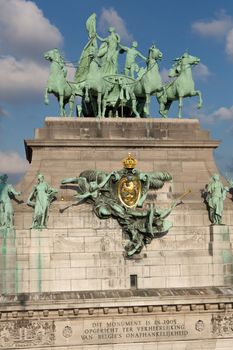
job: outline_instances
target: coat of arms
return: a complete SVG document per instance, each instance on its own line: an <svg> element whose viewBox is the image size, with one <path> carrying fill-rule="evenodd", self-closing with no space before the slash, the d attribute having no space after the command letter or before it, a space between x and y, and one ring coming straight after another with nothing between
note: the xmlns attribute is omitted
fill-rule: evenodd
<svg viewBox="0 0 233 350"><path fill-rule="evenodd" d="M135 168L136 164L136 160L132 157L130 153L129 152L128 158L127 158L123 161L124 167L126 170L126 174L121 177L118 182L117 191L118 197L123 205L129 208L133 208L136 207L139 201L141 194L141 181L138 175L134 175L133 172L134 167Z"/></svg>
<svg viewBox="0 0 233 350"><path fill-rule="evenodd" d="M147 196L149 190L162 188L165 182L172 180L171 175L167 172L162 172L144 173L135 169L137 160L129 153L127 158L123 159L123 169L108 173L103 171L91 170L84 171L77 177L62 180L62 184L74 183L78 185L78 192L76 195L77 200L76 205L85 202L91 203L95 214L101 219L113 218L118 221L123 231L129 238L125 248L128 257L140 252L145 245L150 243L153 238L162 233L166 233L173 224L166 219L173 209L180 203L180 199L174 202L169 208L163 209L156 208L152 203L149 209L142 208ZM61 210L63 211L69 207L67 207Z"/></svg>

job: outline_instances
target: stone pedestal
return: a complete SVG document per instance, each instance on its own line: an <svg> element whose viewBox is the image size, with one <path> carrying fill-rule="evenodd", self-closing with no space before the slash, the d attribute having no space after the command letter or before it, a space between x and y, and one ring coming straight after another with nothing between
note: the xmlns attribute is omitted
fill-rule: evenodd
<svg viewBox="0 0 233 350"><path fill-rule="evenodd" d="M176 197L191 187L192 193L188 200L195 199L200 203L200 191L209 179L211 173L217 170L213 157L213 151L220 142L211 140L208 132L201 129L197 119L137 119L123 119L119 118L107 119L83 118L79 119L71 118L54 118L46 117L45 122L45 128L36 129L34 139L25 141L27 158L31 165L25 177L20 185L26 195L29 191L38 171L42 172L53 187L59 188L61 179L78 174L83 170L96 169L111 171L122 167L121 161L130 151L138 161L137 167L143 171L151 171L166 170L172 174L174 179L170 185L164 187L158 194L157 200L167 201L168 195ZM71 200L73 192L60 189L59 194L66 200ZM167 194L162 196L161 192Z"/></svg>
<svg viewBox="0 0 233 350"><path fill-rule="evenodd" d="M0 284L2 293L14 293L7 296L2 296L0 328L0 348L77 349L127 349L156 350L228 349L232 343L233 302L232 295L232 249L233 233L231 200L226 199L223 219L224 225L211 227L202 193L212 173L218 172L213 157L213 151L220 143L210 139L209 133L201 129L197 119L136 119L46 118L44 127L36 130L34 139L25 141L27 159L31 163L28 172L17 188L22 191L25 203L40 171L50 185L58 189L57 200L51 204L47 229L40 231L30 229L32 221L32 209L25 204L14 205L16 226L14 278L6 268L2 268L2 274L10 276L8 286ZM159 191L151 191L148 197L148 203L155 202L159 208L169 207L173 201L189 188L193 191L184 200L184 204L176 208L169 217L174 225L167 235L153 241L137 255L129 259L125 258L123 246L125 238L118 223L114 219L102 220L97 218L88 204L71 207L61 213L60 209L73 204L76 186L59 186L63 178L74 177L84 170L95 169L110 171L122 169L121 161L129 152L138 160L137 168L144 172L169 171L174 178Z"/></svg>

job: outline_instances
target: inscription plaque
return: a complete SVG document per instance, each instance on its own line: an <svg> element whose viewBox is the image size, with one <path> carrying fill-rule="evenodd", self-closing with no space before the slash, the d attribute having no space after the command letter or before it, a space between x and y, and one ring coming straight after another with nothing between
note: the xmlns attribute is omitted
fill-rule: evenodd
<svg viewBox="0 0 233 350"><path fill-rule="evenodd" d="M187 336L189 332L188 332L183 321L172 318L168 318L161 320L150 318L134 317L133 319L123 320L122 319L106 320L101 321L97 320L90 323L84 322L84 329L81 337L84 342L105 343L110 341L125 342L148 341L160 340L168 338L183 338Z"/></svg>
<svg viewBox="0 0 233 350"><path fill-rule="evenodd" d="M200 339L228 338L232 337L233 331L233 313L210 313L202 314L201 319L199 314L194 314L179 313L179 315L175 314L165 315L161 314L139 315L125 315L117 316L103 315L98 317L94 315L90 315L87 317L78 317L62 320L61 318L52 320L32 320L25 319L4 321L0 321L0 348L27 348L32 349L33 346L47 346L82 345L128 343L136 343L164 341L173 341Z"/></svg>

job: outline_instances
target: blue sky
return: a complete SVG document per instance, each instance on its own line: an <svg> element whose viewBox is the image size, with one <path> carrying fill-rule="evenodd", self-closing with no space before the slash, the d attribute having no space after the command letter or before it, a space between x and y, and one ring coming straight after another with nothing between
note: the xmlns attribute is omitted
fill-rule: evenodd
<svg viewBox="0 0 233 350"><path fill-rule="evenodd" d="M233 159L232 155L233 139L233 0L227 0L197 0L193 3L182 0L171 1L143 0L145 1L121 0L37 0L33 1L19 0L0 0L0 162L0 173L7 172L13 182L26 170L23 141L33 137L34 128L42 127L45 116L58 115L58 105L54 97L50 95L50 106L44 106L43 97L50 64L43 59L43 52L58 46L67 61L76 64L87 41L85 26L86 18L95 11L97 15L97 32L104 37L109 25L115 26L123 44L129 45L133 39L138 41L138 49L146 56L150 46L154 41L163 53L163 59L160 64L161 75L166 79L167 70L171 67L173 59L188 49L190 54L200 57L201 62L194 70L196 88L202 91L204 103L202 111L196 111L197 97L184 100L184 114L187 118L196 117L200 119L202 127L210 131L212 138L222 140L221 146L216 152L215 156L221 172L233 174ZM158 105L155 98L151 98L151 116L158 117ZM177 113L177 105L175 102L169 115L173 118ZM72 81L75 70L69 66L69 77Z"/></svg>

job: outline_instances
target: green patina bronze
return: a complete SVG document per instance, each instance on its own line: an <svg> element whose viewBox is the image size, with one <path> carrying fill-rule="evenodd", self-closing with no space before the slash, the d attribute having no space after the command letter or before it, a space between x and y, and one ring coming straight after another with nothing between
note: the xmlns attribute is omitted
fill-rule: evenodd
<svg viewBox="0 0 233 350"><path fill-rule="evenodd" d="M160 50L153 44L149 49L147 58L137 49L138 43L134 40L130 47L122 45L120 37L113 27L109 27L109 34L106 38L102 38L96 31L96 14L92 14L86 21L86 27L88 34L88 41L83 50L78 63L73 82L68 82L66 78L67 73L64 60L57 48L44 53L44 57L51 62L51 68L49 77L45 92L45 103L48 104L48 93L53 93L58 99L60 107L60 116L66 116L65 105L69 102L70 109L69 116L73 115L75 96L80 96L82 100L81 108L79 107L77 115L87 117L150 117L150 99L152 95L156 96L159 103L159 112L165 118L173 100L179 100L179 118L182 114L183 98L199 95L199 100L198 109L202 106L201 92L195 89L192 77L191 66L200 62L200 59L192 56L186 53L176 60L175 64L171 70L169 76L176 78L167 84L163 85L159 71L158 62L163 56ZM123 74L119 72L118 61L119 54L126 54ZM143 65L139 66L139 59L136 63L137 58L141 59Z"/></svg>
<svg viewBox="0 0 233 350"><path fill-rule="evenodd" d="M175 80L166 84L161 92L157 94L157 99L159 103L159 112L162 116L166 118L170 107L173 101L178 100L179 102L179 109L178 118L182 118L183 98L190 97L198 95L199 99L198 108L202 108L202 96L200 91L195 89L194 80L193 82L191 67L197 64L201 61L198 57L192 56L185 52L181 57L177 58L175 63L169 72L169 77L174 78L175 76Z"/></svg>
<svg viewBox="0 0 233 350"><path fill-rule="evenodd" d="M206 201L209 214L209 218L212 224L217 225L221 225L222 223L223 206L225 198L226 198L226 194L229 190L229 188L224 186L220 180L220 178L218 174L212 174L209 184L206 186L205 199Z"/></svg>
<svg viewBox="0 0 233 350"><path fill-rule="evenodd" d="M134 168L136 164L135 160L130 154L124 162L124 168L118 171L107 173L103 171L91 170L82 172L78 177L65 179L61 181L61 185L70 184L78 184L77 193L75 196L77 201L71 205L77 205L85 202L92 204L95 215L101 219L114 218L120 225L123 231L129 238L125 248L127 256L130 257L136 253L140 253L143 247L151 242L153 238L163 235L172 227L172 223L166 219L167 217L176 206L181 203L179 199L168 208L164 209L160 209L151 204L150 209L141 209L147 197L149 190L162 188L165 182L172 180L171 174L165 172L143 173ZM62 212L67 209L66 207L60 211Z"/></svg>
<svg viewBox="0 0 233 350"><path fill-rule="evenodd" d="M153 44L149 49L147 61L146 69L142 75L137 81L134 86L134 92L137 98L140 102L139 104L140 106L138 110L141 116L146 117L150 117L150 96L154 94L156 95L162 91L163 91L162 80L160 75L157 61L162 59L163 55L161 51Z"/></svg>
<svg viewBox="0 0 233 350"><path fill-rule="evenodd" d="M8 176L5 174L0 176L0 228L13 228L14 224L13 221L14 213L13 208L11 202L11 198L17 196L21 195L21 192L17 192L13 187L12 185L7 183Z"/></svg>
<svg viewBox="0 0 233 350"><path fill-rule="evenodd" d="M53 93L57 97L60 107L60 116L66 116L65 105L69 102L70 111L69 116L73 116L75 96L75 87L70 83L66 79L67 73L67 69L66 69L64 60L61 55L58 49L54 49L45 53L43 57L51 62L50 72L45 91L45 104L49 104L48 93Z"/></svg>
<svg viewBox="0 0 233 350"><path fill-rule="evenodd" d="M31 228L38 229L42 229L47 227L47 223L49 215L49 209L51 202L55 199L55 195L58 191L55 189L51 187L45 182L43 174L39 174L37 178L38 179L38 183L34 187L28 198L27 204L32 207L34 208L33 222Z"/></svg>
<svg viewBox="0 0 233 350"><path fill-rule="evenodd" d="M97 38L102 42L102 44L99 48L97 57L101 58L101 71L103 75L113 75L117 74L118 70L118 56L119 50L120 36L115 32L115 28L113 27L109 27L109 36L105 38L101 38L98 34L96 34Z"/></svg>
<svg viewBox="0 0 233 350"><path fill-rule="evenodd" d="M131 45L131 48L121 45L122 44L119 45L122 52L126 52L126 58L125 62L124 73L126 76L130 76L133 78L135 78L135 71L137 74L139 70L139 66L136 62L136 58L139 57L144 60L146 61L148 59L140 53L136 48L137 48L138 44L136 41L133 41Z"/></svg>
<svg viewBox="0 0 233 350"><path fill-rule="evenodd" d="M7 183L8 176L5 174L0 176L0 240L1 244L0 259L1 272L0 273L0 283L2 287L2 292L7 293L10 285L9 282L9 276L8 272L9 270L9 266L11 266L11 271L12 275L15 280L15 291L17 291L17 285L16 276L17 272L15 264L16 249L15 248L15 240L14 217L14 212L11 200L17 196L21 195L21 192L16 191L11 184Z"/></svg>

